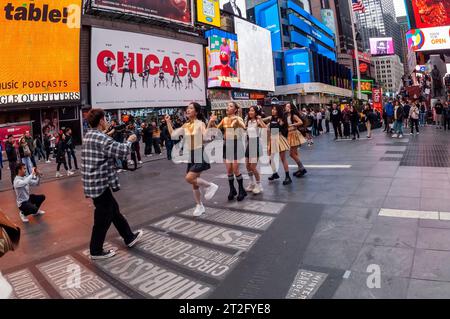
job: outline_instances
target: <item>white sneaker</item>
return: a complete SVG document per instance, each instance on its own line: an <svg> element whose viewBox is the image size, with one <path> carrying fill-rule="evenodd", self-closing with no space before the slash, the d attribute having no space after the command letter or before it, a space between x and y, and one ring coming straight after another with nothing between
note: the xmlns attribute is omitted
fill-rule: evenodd
<svg viewBox="0 0 450 319"><path fill-rule="evenodd" d="M393 134L392 137L393 138L397 138L399 136L397 134Z"/></svg>
<svg viewBox="0 0 450 319"><path fill-rule="evenodd" d="M23 223L28 223L29 221L28 217L23 214L23 212L20 212L19 215Z"/></svg>
<svg viewBox="0 0 450 319"><path fill-rule="evenodd" d="M419 132L415 133L418 135L419 135Z"/></svg>
<svg viewBox="0 0 450 319"><path fill-rule="evenodd" d="M413 133L410 133L410 135L413 135Z"/></svg>
<svg viewBox="0 0 450 319"><path fill-rule="evenodd" d="M117 172L117 173L121 173L123 170L122 169L118 169Z"/></svg>
<svg viewBox="0 0 450 319"><path fill-rule="evenodd" d="M67 170L67 176L71 176L75 174L74 172L69 170L68 172Z"/></svg>
<svg viewBox="0 0 450 319"><path fill-rule="evenodd" d="M403 138L403 135L401 133L398 138Z"/></svg>
<svg viewBox="0 0 450 319"><path fill-rule="evenodd" d="M263 190L263 189L261 185L260 184L256 184L252 191L254 195L255 194L259 194L264 191Z"/></svg>
<svg viewBox="0 0 450 319"><path fill-rule="evenodd" d="M253 190L256 186L254 183L251 183L244 189L248 192L252 192Z"/></svg>
<svg viewBox="0 0 450 319"><path fill-rule="evenodd" d="M206 200L210 200L216 193L219 187L219 186L213 183L211 183L209 187L206 188L204 197L205 197Z"/></svg>
<svg viewBox="0 0 450 319"><path fill-rule="evenodd" d="M58 178L62 176L58 171L56 174L56 178Z"/></svg>
<svg viewBox="0 0 450 319"><path fill-rule="evenodd" d="M198 217L202 215L204 212L205 214L205 209L203 205L204 204L197 204L195 209L193 213L193 214L194 217Z"/></svg>
<svg viewBox="0 0 450 319"><path fill-rule="evenodd" d="M44 213L46 212L42 210L38 210L38 212L32 216L38 216L46 214Z"/></svg>
<svg viewBox="0 0 450 319"><path fill-rule="evenodd" d="M140 164L143 164L143 162L141 161L137 162Z"/></svg>
<svg viewBox="0 0 450 319"><path fill-rule="evenodd" d="M44 162L48 164L52 162L49 160L48 161Z"/></svg>

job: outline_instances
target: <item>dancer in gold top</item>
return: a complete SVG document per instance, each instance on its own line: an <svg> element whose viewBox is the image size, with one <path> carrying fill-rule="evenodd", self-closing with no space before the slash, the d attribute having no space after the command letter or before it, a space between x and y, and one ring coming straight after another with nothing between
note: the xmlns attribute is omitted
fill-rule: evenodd
<svg viewBox="0 0 450 319"><path fill-rule="evenodd" d="M285 110L286 118L288 126L288 142L290 146L290 156L296 163L299 169L293 175L299 178L300 177L304 176L307 172L300 159L298 148L307 141L306 140L297 128L303 125L303 123L297 110L295 106L290 103L285 104Z"/></svg>

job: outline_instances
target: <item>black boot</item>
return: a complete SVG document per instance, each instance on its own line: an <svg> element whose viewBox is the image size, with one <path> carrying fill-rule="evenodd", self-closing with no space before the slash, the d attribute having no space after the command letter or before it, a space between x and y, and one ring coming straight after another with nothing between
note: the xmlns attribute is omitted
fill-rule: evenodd
<svg viewBox="0 0 450 319"><path fill-rule="evenodd" d="M288 185L292 183L292 181L289 175L289 172L286 172L286 176L284 182L283 180L283 185Z"/></svg>
<svg viewBox="0 0 450 319"><path fill-rule="evenodd" d="M234 185L234 175L229 175L228 178L230 190L230 192L228 196L228 200L232 201L237 194L237 192Z"/></svg>
<svg viewBox="0 0 450 319"><path fill-rule="evenodd" d="M238 175L240 176L236 176L236 178L238 183L239 193L237 197L237 201L242 201L247 195L247 193L244 188L243 183L243 179L242 175Z"/></svg>
<svg viewBox="0 0 450 319"><path fill-rule="evenodd" d="M274 173L271 177L267 178L271 181L281 178L280 177L278 174L279 173Z"/></svg>

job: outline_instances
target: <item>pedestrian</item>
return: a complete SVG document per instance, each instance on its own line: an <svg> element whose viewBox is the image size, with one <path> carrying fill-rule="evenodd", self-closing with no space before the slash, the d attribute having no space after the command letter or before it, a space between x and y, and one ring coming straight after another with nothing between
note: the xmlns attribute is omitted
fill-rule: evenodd
<svg viewBox="0 0 450 319"><path fill-rule="evenodd" d="M394 114L394 107L392 101L392 99L388 99L390 100L385 104L383 113L386 114L385 128L384 130L387 134L391 133L392 130L390 126L393 122Z"/></svg>
<svg viewBox="0 0 450 319"><path fill-rule="evenodd" d="M152 126L148 125L149 124L145 122L141 124L143 137L143 141L145 145L144 156L147 157L152 155L152 145L153 143L152 138L153 134L152 130Z"/></svg>
<svg viewBox="0 0 450 319"><path fill-rule="evenodd" d="M300 115L296 107L290 103L285 104L285 114L288 127L288 134L287 139L290 146L290 156L298 166L298 170L292 175L299 178L304 176L307 172L303 164L300 159L298 148L307 141L299 131L299 129L303 124L300 118Z"/></svg>
<svg viewBox="0 0 450 319"><path fill-rule="evenodd" d="M109 127L105 119L105 112L101 109L91 109L87 115L87 120L90 128L84 137L81 156L81 166L82 180L85 196L92 199L95 207L94 216L94 223L90 243L90 256L93 260L113 257L117 253L113 250L104 250L103 245L108 231L112 222L124 240L126 245L130 248L136 244L142 236L143 232L140 230L135 233L133 233L126 219L120 212L119 206L113 196L112 191L119 191L120 185L117 173L114 167L115 159L127 160L129 154L131 149L131 144L136 141L136 136L133 134L129 136L126 143L120 143L114 140L103 132Z"/></svg>
<svg viewBox="0 0 450 319"><path fill-rule="evenodd" d="M317 114L315 110L311 109L310 112L310 117L311 115L313 125L312 126L312 135L316 137L317 136L319 135L318 125L318 121Z"/></svg>
<svg viewBox="0 0 450 319"><path fill-rule="evenodd" d="M352 105L350 111L351 132L351 133L353 136L352 140L356 140L356 138L360 138L358 126L359 126L360 115L358 111L355 106Z"/></svg>
<svg viewBox="0 0 450 319"><path fill-rule="evenodd" d="M349 139L350 137L350 113L349 106L350 105L346 104L343 111L342 112L342 119L344 130L343 135L344 133L344 138Z"/></svg>
<svg viewBox="0 0 450 319"><path fill-rule="evenodd" d="M42 140L40 135L36 135L35 140L34 138L35 153L38 157L39 162L41 159L45 161L46 156L45 155L43 148Z"/></svg>
<svg viewBox="0 0 450 319"><path fill-rule="evenodd" d="M216 124L217 116L213 114L210 118L208 125L208 128L215 127L220 130L223 130L224 143L223 144L223 157L228 177L230 192L229 190L228 200L232 201L236 195L237 201L241 201L248 195L243 185L243 178L239 168L239 162L243 160L245 156L245 148L242 140L243 136L243 130L246 128L243 119L238 115L239 111L239 106L234 102L229 102L227 106L226 115L217 126ZM236 178L238 185L238 192L237 192L233 182Z"/></svg>
<svg viewBox="0 0 450 319"><path fill-rule="evenodd" d="M363 112L364 116L364 120L367 131L367 138L370 139L372 138L371 132L372 134L372 128L374 127L375 121L375 115L373 111L373 109L371 109L370 105L366 104L366 105Z"/></svg>
<svg viewBox="0 0 450 319"><path fill-rule="evenodd" d="M161 155L161 144L160 146L161 140L161 131L158 127L156 123L157 122L152 122L152 135L153 147L155 151L155 154L159 155L160 153Z"/></svg>
<svg viewBox="0 0 450 319"><path fill-rule="evenodd" d="M449 102L445 102L443 106L443 115L442 113L443 120L443 124L445 132L446 131L448 127L449 131L450 129L450 109L448 103Z"/></svg>
<svg viewBox="0 0 450 319"><path fill-rule="evenodd" d="M45 195L40 195L30 194L30 186L35 186L39 185L40 181L40 174L35 166L32 170L32 173L27 176L27 169L25 164L21 163L16 166L16 171L15 169L16 176L14 180L14 188L16 196L16 200L19 211L19 215L23 223L29 222L28 216L31 215L36 216L40 216L46 213L42 210L39 209L46 198Z"/></svg>
<svg viewBox="0 0 450 319"><path fill-rule="evenodd" d="M162 128L162 130L161 135L165 137L166 139L165 143L166 147L167 157L168 160L172 160L172 151L174 143L174 142L171 137L169 132L168 127L167 121L165 121L165 125ZM173 128L175 128L174 126Z"/></svg>
<svg viewBox="0 0 450 319"><path fill-rule="evenodd" d="M67 176L70 176L74 174L74 172L70 171L68 168L66 160L66 153L67 149L66 138L65 134L61 131L58 136L58 139L56 145L56 160L57 166L56 177L58 178L62 176L60 173L60 168L62 164L67 173Z"/></svg>
<svg viewBox="0 0 450 319"><path fill-rule="evenodd" d="M426 102L423 102L419 104L419 100L417 100L416 103L420 111L419 116L420 125L425 128L426 122L427 109L425 103Z"/></svg>
<svg viewBox="0 0 450 319"><path fill-rule="evenodd" d="M21 160L22 163L26 165L27 171L27 175L31 174L33 166L31 159L31 151L27 142L26 143L25 135L20 138L19 143L19 153Z"/></svg>
<svg viewBox="0 0 450 319"><path fill-rule="evenodd" d="M219 187L215 184L207 181L201 178L201 173L211 168L204 151L204 140L206 136L206 127L201 106L197 103L194 102L189 104L186 110L186 114L189 120L180 128L174 129L170 116L166 114L165 119L169 133L172 138L176 138L181 135L185 136L186 143L185 147L190 152L185 179L192 186L194 198L196 205L193 215L197 217L205 213L205 209L201 200L201 193L200 189L203 189L205 199L210 200L216 193Z"/></svg>
<svg viewBox="0 0 450 319"><path fill-rule="evenodd" d="M404 118L404 127L407 128L409 127L409 117L411 106L411 101L405 101L403 102Z"/></svg>
<svg viewBox="0 0 450 319"><path fill-rule="evenodd" d="M49 133L45 133L44 136L44 144L43 144L45 152L46 163L51 163L51 156L50 158L51 150L51 136Z"/></svg>
<svg viewBox="0 0 450 319"><path fill-rule="evenodd" d="M14 179L16 175L16 167L18 163L17 152L14 139L13 138L13 134L12 136L11 134L7 136L7 140L5 143L5 150L9 164L10 173L11 175L11 183L14 184Z"/></svg>
<svg viewBox="0 0 450 319"><path fill-rule="evenodd" d="M331 112L330 119L332 123L335 134L335 139L333 140L337 140L339 136L342 140L342 131L341 124L342 116L341 112L338 108L336 103L333 103Z"/></svg>
<svg viewBox="0 0 450 319"><path fill-rule="evenodd" d="M323 116L322 109L316 113L316 117L317 125L318 136L322 134L323 134L323 126L322 124L323 120Z"/></svg>
<svg viewBox="0 0 450 319"><path fill-rule="evenodd" d="M142 137L142 130L141 126L137 123L133 125L134 131L133 133L136 135L136 140L133 144L133 145L137 159L139 164L143 164L140 151L140 144Z"/></svg>
<svg viewBox="0 0 450 319"><path fill-rule="evenodd" d="M394 138L402 138L403 136L403 119L404 115L403 106L397 101L395 102L394 113L394 134L391 136Z"/></svg>
<svg viewBox="0 0 450 319"><path fill-rule="evenodd" d="M325 123L326 133L329 133L330 131L330 127L331 113L330 108L328 105L325 110Z"/></svg>
<svg viewBox="0 0 450 319"><path fill-rule="evenodd" d="M75 169L75 170L79 170L77 160L75 153L75 145L73 137L71 128L66 128L64 133L65 137L65 141L67 149L67 153L68 163L69 170L73 172L72 167L72 160L73 158Z"/></svg>
<svg viewBox="0 0 450 319"><path fill-rule="evenodd" d="M247 133L247 144L245 154L246 162L246 166L248 174L250 181L248 185L245 190L254 194L260 194L263 190L261 183L261 175L257 167L259 159L262 154L261 133L261 129L266 129L267 126L262 119L261 108L258 106L250 106L246 123Z"/></svg>
<svg viewBox="0 0 450 319"><path fill-rule="evenodd" d="M31 153L29 157L30 161L31 159L32 167L37 167L37 166L34 155L35 153L34 141L29 131L26 131L24 137L25 141L27 144Z"/></svg>
<svg viewBox="0 0 450 319"><path fill-rule="evenodd" d="M410 121L411 131L410 135L413 135L414 133L414 126L416 129L416 133L419 134L419 115L420 111L416 104L412 104L412 108L411 106L408 116L408 117Z"/></svg>
<svg viewBox="0 0 450 319"><path fill-rule="evenodd" d="M442 129L443 124L442 117L443 110L443 106L440 100L439 98L434 106L434 110L436 115L436 129Z"/></svg>

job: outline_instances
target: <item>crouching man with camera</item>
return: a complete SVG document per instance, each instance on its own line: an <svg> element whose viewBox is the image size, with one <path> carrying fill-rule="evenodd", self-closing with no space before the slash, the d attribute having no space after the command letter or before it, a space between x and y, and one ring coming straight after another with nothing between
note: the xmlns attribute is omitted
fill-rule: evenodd
<svg viewBox="0 0 450 319"><path fill-rule="evenodd" d="M45 195L40 195L30 194L30 186L35 186L39 185L41 175L35 166L32 170L32 174L26 176L27 172L26 164L21 163L16 166L16 176L14 180L14 188L16 195L17 204L20 211L19 215L23 223L29 222L28 216L30 215L37 216L45 214L44 210L40 210L41 205L45 200Z"/></svg>

